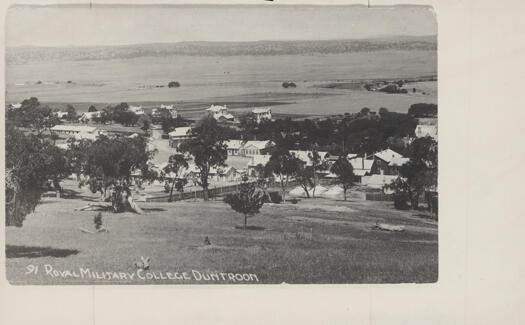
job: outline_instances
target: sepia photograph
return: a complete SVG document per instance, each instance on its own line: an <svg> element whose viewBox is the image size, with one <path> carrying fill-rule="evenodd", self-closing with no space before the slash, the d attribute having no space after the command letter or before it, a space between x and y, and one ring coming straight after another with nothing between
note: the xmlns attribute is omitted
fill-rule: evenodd
<svg viewBox="0 0 525 325"><path fill-rule="evenodd" d="M385 284L438 282L438 21L432 5L279 5L263 1L259 4L114 5L104 4L11 5L5 16L5 274L10 285L129 285Z"/></svg>

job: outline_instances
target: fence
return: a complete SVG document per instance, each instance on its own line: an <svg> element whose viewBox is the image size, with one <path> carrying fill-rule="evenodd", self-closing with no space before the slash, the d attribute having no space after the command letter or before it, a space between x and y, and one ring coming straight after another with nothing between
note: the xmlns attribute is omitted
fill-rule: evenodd
<svg viewBox="0 0 525 325"><path fill-rule="evenodd" d="M393 201L393 195L391 194L387 194L380 192L376 193L366 193L366 200L377 201Z"/></svg>
<svg viewBox="0 0 525 325"><path fill-rule="evenodd" d="M209 199L213 199L217 197L220 197L224 195L236 192L239 188L239 184L232 185L220 187L209 188L208 193ZM198 191L195 191L179 193L179 192L173 194L172 201L188 200L193 199L201 199L204 197L204 193L203 189ZM164 196L152 197L146 198L146 202L169 202L170 195L162 195Z"/></svg>

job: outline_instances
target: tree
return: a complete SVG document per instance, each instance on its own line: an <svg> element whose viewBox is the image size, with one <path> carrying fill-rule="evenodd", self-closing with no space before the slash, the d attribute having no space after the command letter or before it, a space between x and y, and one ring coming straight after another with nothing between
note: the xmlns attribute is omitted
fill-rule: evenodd
<svg viewBox="0 0 525 325"><path fill-rule="evenodd" d="M295 177L299 171L301 165L301 161L293 155L290 152L287 148L280 146L276 146L272 151L271 157L265 167L271 172L278 175L280 183L283 200L285 202L285 195L288 185L290 178Z"/></svg>
<svg viewBox="0 0 525 325"><path fill-rule="evenodd" d="M138 116L134 112L128 111L116 111L113 116L113 120L116 122L121 124L125 126L133 126L137 124L138 120Z"/></svg>
<svg viewBox="0 0 525 325"><path fill-rule="evenodd" d="M52 182L58 198L62 193L62 189L60 185L61 181L71 175L72 169L70 161L67 154L66 150L57 147L53 145L48 147L43 153L44 164L45 164L48 177Z"/></svg>
<svg viewBox="0 0 525 325"><path fill-rule="evenodd" d="M368 115L369 113L370 115L371 110L369 108L365 107L364 107L360 110L360 114L364 116Z"/></svg>
<svg viewBox="0 0 525 325"><path fill-rule="evenodd" d="M180 83L177 81L172 81L168 83L168 87L171 88L175 88L180 87Z"/></svg>
<svg viewBox="0 0 525 325"><path fill-rule="evenodd" d="M229 194L224 197L224 202L230 205L233 210L244 215L244 224L243 229L246 230L247 224L247 218L253 216L259 212L265 201L265 196L264 192L260 190L256 187L255 183L249 183L247 177L243 177L243 182L239 186L239 191L234 194Z"/></svg>
<svg viewBox="0 0 525 325"><path fill-rule="evenodd" d="M430 137L425 137L423 138L419 138L413 141L410 146L410 161L401 166L399 170L401 176L406 182L408 186L407 189L411 203L412 209L417 209L419 205L419 199L426 190L434 190L437 185L437 159L438 149L437 142Z"/></svg>
<svg viewBox="0 0 525 325"><path fill-rule="evenodd" d="M147 149L147 139L141 136L132 138L126 137L109 138L105 136L101 136L94 142L84 141L80 142L80 148L73 148L72 150L76 155L74 162L74 169L85 177L80 182L80 186L88 185L90 189L93 193L100 192L106 199L109 191L111 194L110 200L111 200L114 212L121 212L129 209L138 212L139 209L133 201L130 188L133 183L133 174L139 173L142 180L150 182L156 179L157 175L151 168L149 161L153 156L155 152Z"/></svg>
<svg viewBox="0 0 525 325"><path fill-rule="evenodd" d="M317 172L326 168L326 165L322 160L317 149L316 145L308 155L309 158L312 163L311 169L312 175L313 173L312 184L312 197L315 198L315 192L317 185L319 182L317 175Z"/></svg>
<svg viewBox="0 0 525 325"><path fill-rule="evenodd" d="M70 121L74 121L77 120L78 116L77 115L76 110L72 105L68 104L66 108L67 115L66 116L66 120Z"/></svg>
<svg viewBox="0 0 525 325"><path fill-rule="evenodd" d="M6 118L9 122L11 124L15 126L30 128L34 130L38 133L42 133L43 131L52 127L55 125L60 123L59 119L50 107L41 105L41 104L36 97L31 97L30 99L26 99L21 102L21 107L17 108L10 107L7 111Z"/></svg>
<svg viewBox="0 0 525 325"><path fill-rule="evenodd" d="M209 196L208 193L209 181L208 181L210 169L223 166L227 156L227 150L224 141L226 140L222 128L218 125L216 120L212 117L205 117L192 129L190 134L191 138L182 142L179 147L180 150L189 154L193 157L195 165L199 170L199 179L198 184L203 188L204 200L207 201Z"/></svg>
<svg viewBox="0 0 525 325"><path fill-rule="evenodd" d="M90 105L88 109L88 112L94 112L98 111L94 105Z"/></svg>
<svg viewBox="0 0 525 325"><path fill-rule="evenodd" d="M302 162L296 174L295 180L298 182L305 192L308 198L311 198L309 189L312 189L312 195L313 197L314 177L314 172L312 166L305 166L304 162Z"/></svg>
<svg viewBox="0 0 525 325"><path fill-rule="evenodd" d="M438 112L438 108L436 104L428 103L419 103L411 105L408 111L408 115L415 117L436 117Z"/></svg>
<svg viewBox="0 0 525 325"><path fill-rule="evenodd" d="M163 171L166 175L165 177L170 185L170 195L169 202L173 201L173 192L174 188L178 185L179 192L182 192L185 184L179 180L183 179L180 174L183 169L188 168L187 160L184 155L178 154L174 154L169 157L168 164L164 167ZM182 184L182 189L180 188Z"/></svg>
<svg viewBox="0 0 525 325"><path fill-rule="evenodd" d="M337 176L337 183L341 184L343 188L344 194L344 199L346 202L347 196L346 197L347 190L354 184L355 178L352 166L348 160L346 154L343 154L335 161L330 170L334 174Z"/></svg>
<svg viewBox="0 0 525 325"><path fill-rule="evenodd" d="M56 147L41 135L27 134L15 128L12 123L6 123L6 130L5 164L6 184L5 196L6 200L6 226L16 226L21 227L26 215L32 212L40 201L42 195L47 189L47 183L50 178L57 181L67 176L67 164L59 161L64 153L56 151Z"/></svg>

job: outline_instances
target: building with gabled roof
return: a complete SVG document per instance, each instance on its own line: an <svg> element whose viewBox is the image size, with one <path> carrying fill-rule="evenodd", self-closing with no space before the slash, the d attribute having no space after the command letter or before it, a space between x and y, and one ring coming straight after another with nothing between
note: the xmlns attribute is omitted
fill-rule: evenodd
<svg viewBox="0 0 525 325"><path fill-rule="evenodd" d="M271 109L269 108L256 108L252 110L252 112L254 115L256 122L259 123L264 120L272 120Z"/></svg>

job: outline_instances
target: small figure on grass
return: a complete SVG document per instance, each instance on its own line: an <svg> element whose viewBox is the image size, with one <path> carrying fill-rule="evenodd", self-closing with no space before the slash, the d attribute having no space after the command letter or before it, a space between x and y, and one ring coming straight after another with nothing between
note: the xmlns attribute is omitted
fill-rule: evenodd
<svg viewBox="0 0 525 325"><path fill-rule="evenodd" d="M89 233L91 234L103 232L109 232L109 231L103 224L102 214L103 213L99 212L94 216L93 221L95 228L96 231L91 231L84 228L80 228L81 231L85 233Z"/></svg>
<svg viewBox="0 0 525 325"><path fill-rule="evenodd" d="M248 177L244 175L243 181L239 186L239 190L237 193L231 194L226 195L224 199L225 203L229 204L232 209L244 215L244 224L243 229L246 230L247 224L247 218L256 214L260 212L260 210L264 203L265 199L265 195L263 191L257 188L256 183L248 183Z"/></svg>

